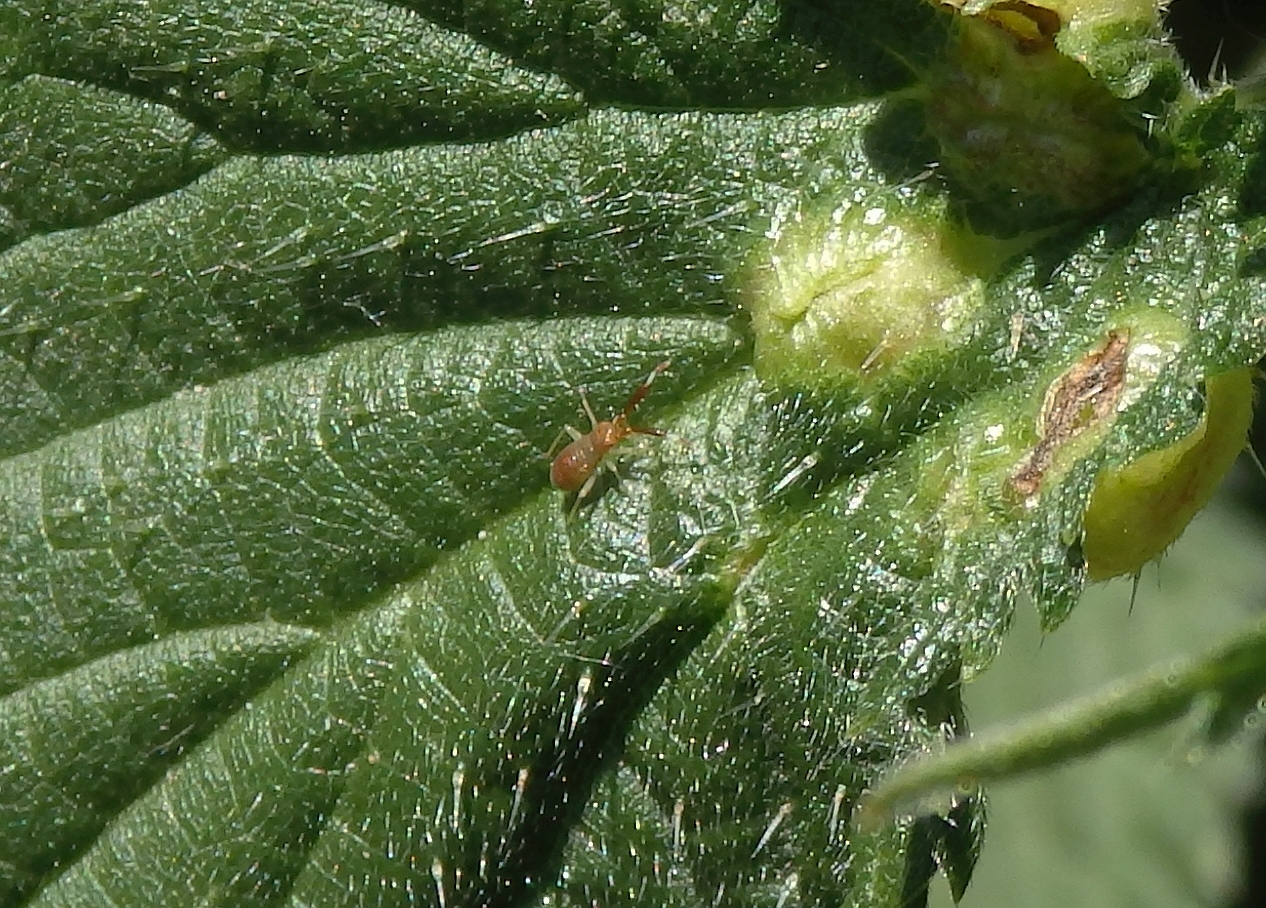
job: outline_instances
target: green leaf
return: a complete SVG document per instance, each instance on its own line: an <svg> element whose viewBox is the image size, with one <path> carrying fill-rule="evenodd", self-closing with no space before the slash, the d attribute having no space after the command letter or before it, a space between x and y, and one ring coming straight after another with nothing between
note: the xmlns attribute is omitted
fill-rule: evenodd
<svg viewBox="0 0 1266 908"><path fill-rule="evenodd" d="M4 462L0 469L5 533L3 639L0 690L14 690L25 682L169 631L264 618L326 627L338 614L359 609L377 591L426 567L541 489L546 477L540 453L575 406L575 381L589 386L601 405L613 380L620 391L636 382L647 359L677 355L675 376L660 391L665 398L688 376L697 381L741 349L737 336L721 324L699 319L579 320L544 326L513 325L364 340L315 357L287 361L120 416ZM602 373L592 374L594 351L601 351Z"/></svg>
<svg viewBox="0 0 1266 908"><path fill-rule="evenodd" d="M556 71L583 90L591 102L657 107L774 108L814 104L836 104L898 88L909 82L909 61L931 50L939 41L941 28L928 6L907 2L873 5L839 2L826 4L784 3L756 0L720 6L683 0L620 3L591 0L581 3L550 0L528 4L497 1L463 4L445 0L407 0L403 5L446 24L479 36L485 43L533 66Z"/></svg>
<svg viewBox="0 0 1266 908"><path fill-rule="evenodd" d="M0 905L728 904L920 905L937 871L962 895L982 844L981 801L872 830L852 822L858 799L898 762L967 732L959 685L988 668L1024 594L1053 630L1074 607L1097 548L1080 537L1096 482L1208 426L1201 387L1264 353L1262 116L1183 85L1155 28L1059 32L1090 49L1076 60L1049 34L1031 48L1002 28L983 68L970 23L917 3L667 5L298 3L20 3L0 9L1 117L37 133L53 155L91 143L102 151L36 179L38 151L11 151L13 241L0 261L0 723L10 723L0 857ZM548 488L550 443L573 429L600 455L608 445L581 408L621 436L579 496ZM1019 109L1035 88L991 94L989 81L1053 73L1050 120ZM1031 140L995 167L983 123ZM71 111L58 132L39 118L41 95ZM1096 116L1066 120L1089 91Z"/></svg>
<svg viewBox="0 0 1266 908"><path fill-rule="evenodd" d="M33 234L91 225L150 198L180 188L228 157L218 141L164 107L104 89L94 89L40 76L30 76L2 89L4 100L0 102L0 158L5 164L0 189L3 222L0 226L0 249Z"/></svg>
<svg viewBox="0 0 1266 908"><path fill-rule="evenodd" d="M259 151L346 151L429 140L483 138L566 119L582 112L580 100L562 79L524 70L467 36L381 3L333 0L317 4L287 0L253 0L228 6L211 2L118 3L107 0L83 4L23 0L0 11L0 72L11 79L34 73L92 82L167 103L189 120L212 129L234 146Z"/></svg>
<svg viewBox="0 0 1266 908"><path fill-rule="evenodd" d="M168 636L163 640L118 652L23 689L0 700L4 767L3 848L3 900L9 903L94 840L106 823L130 802L161 779L164 771L245 703L247 698L278 676L319 638L313 631L261 621L253 625L224 626Z"/></svg>
<svg viewBox="0 0 1266 908"><path fill-rule="evenodd" d="M423 146L376 156L235 158L187 189L122 213L100 229L50 234L17 246L0 261L6 304L0 315L0 414L9 427L0 450L25 450L64 427L80 427L178 390L344 339L514 315L540 316L591 311L724 313L735 294L732 282L753 239L752 221L819 184L848 186L860 167L877 182L855 127L874 120L876 105L855 108L753 116L596 112L578 123L480 146Z"/></svg>

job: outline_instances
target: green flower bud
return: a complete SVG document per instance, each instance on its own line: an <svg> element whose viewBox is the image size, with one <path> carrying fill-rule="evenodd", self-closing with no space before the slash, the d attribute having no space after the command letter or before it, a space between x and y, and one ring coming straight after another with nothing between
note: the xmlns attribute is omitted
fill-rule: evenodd
<svg viewBox="0 0 1266 908"><path fill-rule="evenodd" d="M1066 22L1060 11L1024 2L989 5L977 15L956 15L954 36L946 62L926 75L924 90L929 130L940 143L943 170L971 199L996 206L993 213L1020 228L1049 224L1052 219L1080 216L1115 205L1134 191L1152 161L1144 143L1147 123L1089 73L1082 63L1062 53L1055 38Z"/></svg>

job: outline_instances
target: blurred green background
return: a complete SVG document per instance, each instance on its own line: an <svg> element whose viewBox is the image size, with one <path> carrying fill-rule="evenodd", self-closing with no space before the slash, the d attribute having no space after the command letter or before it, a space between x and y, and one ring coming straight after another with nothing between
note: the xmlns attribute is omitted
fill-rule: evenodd
<svg viewBox="0 0 1266 908"><path fill-rule="evenodd" d="M1225 746L1206 750L1200 746L1198 715L1189 720L1062 768L989 787L987 842L962 908L1011 908L1248 905L1243 878L1246 871L1244 820L1259 787L1262 736L1253 723ZM972 730L983 731L1098 688L1115 679L1208 647L1255 618L1266 605L1266 513L1256 507L1266 485L1245 455L1217 497L1164 558L1144 571L1131 613L1131 582L1125 579L1090 588L1066 625L1043 639L1033 608L1021 606L1010 638L994 666L965 690ZM930 901L939 908L953 904L944 886Z"/></svg>
<svg viewBox="0 0 1266 908"><path fill-rule="evenodd" d="M1200 746L1198 717L1061 768L989 787L986 845L961 908L1170 908L1176 906L1259 908L1266 900L1266 708L1231 743L1209 750ZM1258 617L1266 608L1266 481L1248 456L1243 456L1215 499L1161 562L1144 570L1131 613L1131 581L1122 580L1091 588L1065 625L1043 639L1033 608L1020 606L1012 633L994 666L964 691L973 731L986 731L1176 657L1196 653ZM1209 76L1266 84L1266 4L1260 0L1173 0L1167 21L1194 76L1203 81ZM938 879L929 903L935 908L953 905L945 882ZM1266 452L1266 421L1260 412L1254 434L1255 449Z"/></svg>

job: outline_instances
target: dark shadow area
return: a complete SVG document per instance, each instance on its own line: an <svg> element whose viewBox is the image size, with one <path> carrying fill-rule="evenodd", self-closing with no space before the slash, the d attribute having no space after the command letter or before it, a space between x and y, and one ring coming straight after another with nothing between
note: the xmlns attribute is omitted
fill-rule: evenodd
<svg viewBox="0 0 1266 908"><path fill-rule="evenodd" d="M1204 86L1215 80L1248 78L1250 84L1260 78L1266 58L1266 4L1258 0L1174 0L1165 21L1181 54L1196 79ZM1238 212L1242 218L1251 218L1266 214L1266 139L1253 150L1239 189ZM1259 277L1266 274L1266 246L1246 252L1238 271L1241 277ZM1252 496L1260 513L1266 514L1266 488L1258 484L1255 492L1248 492L1249 482L1233 477L1231 482ZM1262 451L1263 433L1260 415L1253 430L1254 447ZM1245 468L1243 458L1236 471L1236 476L1243 475ZM1262 850L1266 853L1266 840Z"/></svg>
<svg viewBox="0 0 1266 908"><path fill-rule="evenodd" d="M893 90L915 82L931 60L939 54L947 37L945 18L925 2L911 3L906 0L890 0L884 3L860 4L846 0L784 0L781 28L788 37L817 49L839 66L847 66L860 85L870 84L878 95L880 89Z"/></svg>
<svg viewBox="0 0 1266 908"><path fill-rule="evenodd" d="M627 0L542 0L524 5L472 0L394 0L399 4L447 27L463 31L528 68L559 74L584 93L589 103L668 109L763 109L809 105L833 105L885 94L911 84L918 77L914 69L944 40L936 11L923 0L893 0L867 5L846 0L736 0L708 5L706 16L695 5Z"/></svg>
<svg viewBox="0 0 1266 908"><path fill-rule="evenodd" d="M1228 908L1260 908L1266 904L1266 770L1266 738L1258 746L1258 787L1252 799L1245 807L1240 822L1241 843L1241 866L1245 869L1238 897L1228 903Z"/></svg>
<svg viewBox="0 0 1266 908"><path fill-rule="evenodd" d="M542 709L534 698L525 697L528 713L512 717L505 727L516 730L508 747L533 756L527 785L515 778L516 766L507 753L492 748L474 764L487 791L523 791L522 808L498 815L498 836L481 850L455 844L454 849L468 858L469 864L457 876L462 905L519 905L555 880L568 840L567 831L578 824L598 776L612 768L625 749L628 732L662 685L707 635L720 612L699 602L683 603L605 659L560 665L550 694L541 697ZM560 733L560 710L569 707L582 676L592 683L590 705L577 713L569 733ZM479 842L476 828L461 832Z"/></svg>
<svg viewBox="0 0 1266 908"><path fill-rule="evenodd" d="M1067 223L1062 230L1036 243L1029 252L1035 266L1035 283L1042 285L1052 279L1058 269L1064 266L1077 254L1083 252L1088 241L1096 234L1102 236L1096 245L1100 255L1104 256L1137 243L1140 229L1150 220L1158 218L1163 219L1176 213L1183 202L1183 193L1180 187L1153 185L1142 190L1126 204L1106 218Z"/></svg>
<svg viewBox="0 0 1266 908"><path fill-rule="evenodd" d="M1254 452L1259 461L1266 456L1266 410L1261 405L1262 393L1266 390L1259 372L1266 364L1265 360L1258 363L1259 375L1256 385L1258 403L1249 439L1252 451L1241 456L1226 479L1225 486L1231 497L1239 508L1259 521L1261 528L1266 532L1266 476L1250 454ZM1266 264L1266 253L1258 252L1257 256Z"/></svg>
<svg viewBox="0 0 1266 908"><path fill-rule="evenodd" d="M957 798L945 814L929 814L918 817L912 828L903 884L902 908L918 908L927 904L931 879L938 870L944 874L957 902L967 889L985 838L985 804L982 794ZM961 665L956 663L924 694L908 704L908 713L923 725L947 730L955 737L968 735L968 725L962 699Z"/></svg>
<svg viewBox="0 0 1266 908"><path fill-rule="evenodd" d="M1242 75L1260 52L1266 37L1266 4L1258 0L1173 0L1165 20L1180 53L1196 79L1207 86L1210 76L1236 78Z"/></svg>
<svg viewBox="0 0 1266 908"><path fill-rule="evenodd" d="M1266 213L1266 136L1252 153L1251 161L1246 168L1239 190L1238 209L1240 216L1247 218L1255 217Z"/></svg>
<svg viewBox="0 0 1266 908"><path fill-rule="evenodd" d="M1254 248L1244 256L1240 264L1239 277L1258 277L1266 275L1266 246Z"/></svg>
<svg viewBox="0 0 1266 908"><path fill-rule="evenodd" d="M1261 908L1266 905L1266 737L1258 745L1257 783L1255 789L1240 806L1240 864L1243 874L1237 896L1225 903L1228 908ZM1262 531L1266 531L1266 478L1260 465L1261 458L1266 454L1266 412L1258 405L1249 440L1252 451L1240 457L1224 484L1224 490L1228 492L1240 509L1253 517ZM1266 270L1266 250L1258 249L1247 257L1241 270L1251 268L1257 275ZM1263 389L1260 377L1257 386L1259 405ZM1266 606L1266 595L1261 595L1262 602ZM1256 460L1249 453L1256 453Z"/></svg>
<svg viewBox="0 0 1266 908"><path fill-rule="evenodd" d="M934 169L940 156L940 148L927 130L923 103L912 99L890 102L867 130L864 139L867 156L870 162L893 183L900 183L918 178L929 169Z"/></svg>

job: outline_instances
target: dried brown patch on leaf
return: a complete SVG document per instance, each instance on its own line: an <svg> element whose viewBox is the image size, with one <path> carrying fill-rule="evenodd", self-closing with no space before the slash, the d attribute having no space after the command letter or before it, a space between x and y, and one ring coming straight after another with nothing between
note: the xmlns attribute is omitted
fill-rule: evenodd
<svg viewBox="0 0 1266 908"><path fill-rule="evenodd" d="M1064 24L1057 10L1021 0L1001 0L972 14L980 20L987 22L1010 35L1022 53L1033 53L1054 47L1054 39ZM936 5L961 13L965 4L959 0L940 0Z"/></svg>
<svg viewBox="0 0 1266 908"><path fill-rule="evenodd" d="M1038 442L1010 479L1013 488L1027 499L1038 494L1045 476L1059 450L1087 430L1113 416L1125 383L1129 335L1126 329L1109 330L1106 341L1059 376L1048 388L1037 421Z"/></svg>

